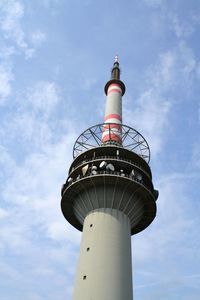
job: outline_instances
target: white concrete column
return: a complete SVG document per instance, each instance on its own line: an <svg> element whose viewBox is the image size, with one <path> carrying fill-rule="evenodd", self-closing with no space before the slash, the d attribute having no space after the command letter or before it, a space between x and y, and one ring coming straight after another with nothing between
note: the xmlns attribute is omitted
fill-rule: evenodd
<svg viewBox="0 0 200 300"><path fill-rule="evenodd" d="M104 208L93 211L85 218L84 223L81 245L80 253L77 270L75 283L75 287L73 299L76 300L132 300L132 274L131 251L131 243L130 222L128 217L122 212L114 209Z"/></svg>

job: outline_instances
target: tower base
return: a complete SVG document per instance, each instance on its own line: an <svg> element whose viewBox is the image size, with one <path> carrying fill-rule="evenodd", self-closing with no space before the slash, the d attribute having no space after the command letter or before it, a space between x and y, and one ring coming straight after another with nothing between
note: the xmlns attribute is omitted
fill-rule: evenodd
<svg viewBox="0 0 200 300"><path fill-rule="evenodd" d="M133 300L132 283L131 243L131 231L129 218L122 212L115 209L104 208L92 211L84 220L83 230L80 253L75 283L75 287L73 300Z"/></svg>

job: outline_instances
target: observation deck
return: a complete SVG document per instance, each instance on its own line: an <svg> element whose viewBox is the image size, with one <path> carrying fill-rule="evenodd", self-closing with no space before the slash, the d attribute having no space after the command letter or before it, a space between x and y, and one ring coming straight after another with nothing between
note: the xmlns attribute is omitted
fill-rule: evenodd
<svg viewBox="0 0 200 300"><path fill-rule="evenodd" d="M111 137L114 131L113 123L104 123L90 127L79 136L75 143L73 150L73 154L74 160L69 170L68 178L62 188L61 193L62 197L61 204L62 211L66 219L76 228L82 231L85 217L92 211L102 208L112 208L123 212L129 217L131 225L131 234L138 233L147 227L153 220L156 214L156 200L158 196L158 191L154 189L152 181L152 174L148 163L150 159L150 150L147 142L139 132L128 126L120 124L122 144L120 144L115 141L111 140L106 143L102 143L102 136L105 126Z"/></svg>

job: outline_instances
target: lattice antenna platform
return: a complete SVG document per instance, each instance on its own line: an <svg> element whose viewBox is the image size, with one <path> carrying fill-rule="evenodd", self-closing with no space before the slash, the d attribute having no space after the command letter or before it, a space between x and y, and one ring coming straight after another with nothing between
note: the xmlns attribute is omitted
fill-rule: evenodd
<svg viewBox="0 0 200 300"><path fill-rule="evenodd" d="M121 145L115 141L112 141L111 137L115 132L115 128L112 124L119 125L114 123L103 123L91 127L84 131L77 139L74 145L73 152L73 158L75 158L83 152L96 147L105 146L105 143L102 143L102 135L105 130L105 125L106 125L110 135L110 139L106 145L116 145L134 152L144 159L148 164L150 160L150 149L148 144L145 138L136 130L126 125L121 124L121 133L122 145Z"/></svg>

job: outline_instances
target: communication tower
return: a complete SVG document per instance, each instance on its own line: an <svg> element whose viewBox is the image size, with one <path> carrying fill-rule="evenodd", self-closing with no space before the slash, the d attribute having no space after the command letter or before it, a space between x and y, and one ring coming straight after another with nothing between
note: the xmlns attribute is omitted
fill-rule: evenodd
<svg viewBox="0 0 200 300"><path fill-rule="evenodd" d="M158 197L158 191L153 188L152 175L149 165L150 151L147 141L138 131L122 123L122 97L125 92L125 85L120 79L120 71L118 57L115 57L110 80L105 84L106 104L104 123L93 126L84 131L76 140L73 150L74 159L70 167L68 177L61 191L62 196L61 205L63 214L69 223L79 230L83 231L73 297L74 300L133 300L132 281L131 242L131 236L145 229L154 220L156 213L156 201Z"/></svg>

